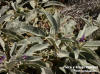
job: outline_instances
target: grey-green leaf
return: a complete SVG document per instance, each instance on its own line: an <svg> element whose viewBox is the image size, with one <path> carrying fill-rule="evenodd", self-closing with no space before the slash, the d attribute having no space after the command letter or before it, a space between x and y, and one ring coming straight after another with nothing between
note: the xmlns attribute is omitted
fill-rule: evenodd
<svg viewBox="0 0 100 74"><path fill-rule="evenodd" d="M43 7L53 6L57 6L66 7L63 3L56 1L49 1L45 3Z"/></svg>
<svg viewBox="0 0 100 74"><path fill-rule="evenodd" d="M10 52L10 56L12 56L16 54L17 43L15 42L11 48Z"/></svg>
<svg viewBox="0 0 100 74"><path fill-rule="evenodd" d="M0 18L1 16L1 15L5 13L9 8L10 7L6 5L4 6L0 9Z"/></svg>
<svg viewBox="0 0 100 74"><path fill-rule="evenodd" d="M4 52L5 50L5 43L0 36L0 45L2 46L3 50Z"/></svg>
<svg viewBox="0 0 100 74"><path fill-rule="evenodd" d="M100 46L100 41L87 41L85 45L83 46L92 47Z"/></svg>
<svg viewBox="0 0 100 74"><path fill-rule="evenodd" d="M44 12L46 15L51 24L52 31L53 30L56 34L58 31L58 26L59 26L57 22L56 21L53 16L44 10Z"/></svg>
<svg viewBox="0 0 100 74"><path fill-rule="evenodd" d="M27 47L27 44L23 44L21 48L17 51L16 56L21 56L25 51Z"/></svg>
<svg viewBox="0 0 100 74"><path fill-rule="evenodd" d="M29 32L33 34L33 35L40 36L45 36L46 35L44 31L41 29L36 27L30 26L32 25L29 25L21 27L21 29L27 32Z"/></svg>
<svg viewBox="0 0 100 74"><path fill-rule="evenodd" d="M26 55L32 55L34 52L43 50L49 47L49 44L47 43L45 44L37 44L31 47L25 54Z"/></svg>
<svg viewBox="0 0 100 74"><path fill-rule="evenodd" d="M18 43L19 45L28 44L38 43L41 44L43 43L43 40L39 37L29 37L31 38L24 39L19 41Z"/></svg>

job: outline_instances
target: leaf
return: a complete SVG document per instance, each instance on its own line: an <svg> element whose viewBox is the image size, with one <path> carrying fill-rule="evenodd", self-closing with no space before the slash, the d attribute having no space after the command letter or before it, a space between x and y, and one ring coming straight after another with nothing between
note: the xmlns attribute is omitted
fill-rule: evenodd
<svg viewBox="0 0 100 74"><path fill-rule="evenodd" d="M97 66L100 67L100 60L96 61L98 60L91 59L88 59L88 61L92 64Z"/></svg>
<svg viewBox="0 0 100 74"><path fill-rule="evenodd" d="M100 13L97 18L97 22L100 23Z"/></svg>
<svg viewBox="0 0 100 74"><path fill-rule="evenodd" d="M18 43L19 45L22 44L20 45L26 44L30 44L37 43L42 44L43 42L43 40L39 37L29 37L31 38L24 39L19 41Z"/></svg>
<svg viewBox="0 0 100 74"><path fill-rule="evenodd" d="M4 22L7 17L12 16L10 15L5 15L1 17L0 20L0 24L2 24Z"/></svg>
<svg viewBox="0 0 100 74"><path fill-rule="evenodd" d="M37 13L35 9L34 9L28 13L27 14L25 18L26 18L26 23L28 23L32 20L33 20L37 17Z"/></svg>
<svg viewBox="0 0 100 74"><path fill-rule="evenodd" d="M2 15L9 9L9 6L5 5L6 6L2 6L2 8L0 10L0 18L1 16Z"/></svg>
<svg viewBox="0 0 100 74"><path fill-rule="evenodd" d="M96 53L96 52L90 49L83 48L80 50L89 54L92 55L93 59L94 58L96 59L94 60L99 59L99 57Z"/></svg>
<svg viewBox="0 0 100 74"><path fill-rule="evenodd" d="M90 35L99 28L96 26L90 26L88 27L87 27L84 34L85 34L85 38L86 37Z"/></svg>
<svg viewBox="0 0 100 74"><path fill-rule="evenodd" d="M45 3L43 7L56 6L66 7L63 3L56 1L49 1Z"/></svg>
<svg viewBox="0 0 100 74"><path fill-rule="evenodd" d="M69 20L64 26L63 31L64 29L64 34L67 35L72 35L74 30L74 28L76 24L77 23L73 20Z"/></svg>
<svg viewBox="0 0 100 74"><path fill-rule="evenodd" d="M15 42L11 48L10 53L10 55L11 57L16 54L17 43Z"/></svg>
<svg viewBox="0 0 100 74"><path fill-rule="evenodd" d="M85 60L79 59L78 60L81 64L83 66L91 66L93 65L89 63Z"/></svg>
<svg viewBox="0 0 100 74"><path fill-rule="evenodd" d="M34 52L43 50L49 47L49 44L47 43L45 44L37 44L31 47L25 54L26 55L32 55Z"/></svg>
<svg viewBox="0 0 100 74"><path fill-rule="evenodd" d="M0 36L0 45L2 46L3 50L4 52L5 50L5 43Z"/></svg>
<svg viewBox="0 0 100 74"><path fill-rule="evenodd" d="M12 0L11 3L12 8L16 11L17 10L15 4L15 2L14 4Z"/></svg>
<svg viewBox="0 0 100 74"><path fill-rule="evenodd" d="M58 25L59 28L60 26L60 14L58 10L55 10L55 12L54 16L53 16L56 21Z"/></svg>
<svg viewBox="0 0 100 74"><path fill-rule="evenodd" d="M76 59L78 59L80 51L81 50L76 49L74 52L75 58Z"/></svg>
<svg viewBox="0 0 100 74"><path fill-rule="evenodd" d="M23 54L25 51L27 47L27 44L23 44L21 48L17 51L16 55L17 57L23 55Z"/></svg>
<svg viewBox="0 0 100 74"><path fill-rule="evenodd" d="M90 47L96 47L100 46L100 41L87 41L85 45L83 46Z"/></svg>
<svg viewBox="0 0 100 74"><path fill-rule="evenodd" d="M78 60L81 64L83 67L86 67L87 65L88 69L90 69L90 71L95 71L96 70L96 72L99 72L99 69L98 68L97 69L96 68L94 69L93 67L97 67L89 63L86 60L80 60L79 58ZM92 60L91 60L92 61ZM92 68L91 68L92 67Z"/></svg>
<svg viewBox="0 0 100 74"><path fill-rule="evenodd" d="M43 33L43 30L39 28L31 26L32 25L29 25L21 27L21 29L27 32L29 32L33 34L33 35L40 36L45 36L46 35L44 31Z"/></svg>
<svg viewBox="0 0 100 74"><path fill-rule="evenodd" d="M61 58L65 57L69 57L69 52L65 50L61 50L58 54L57 52L57 56Z"/></svg>
<svg viewBox="0 0 100 74"><path fill-rule="evenodd" d="M23 1L21 0L16 0L17 4L21 3Z"/></svg>
<svg viewBox="0 0 100 74"><path fill-rule="evenodd" d="M23 39L23 36L20 35L10 30L6 29L1 29L1 31L5 34L10 36L11 37L13 38L11 39L19 39L17 40Z"/></svg>
<svg viewBox="0 0 100 74"><path fill-rule="evenodd" d="M22 62L22 60L27 61L33 61L31 62L39 61L44 58L40 57L42 56L26 56L26 58L23 57L25 56L22 56L18 58L19 61L19 58Z"/></svg>
<svg viewBox="0 0 100 74"><path fill-rule="evenodd" d="M62 72L66 74L66 72L65 67L59 67L59 68Z"/></svg>
<svg viewBox="0 0 100 74"><path fill-rule="evenodd" d="M33 9L34 7L35 9L36 4L36 0L32 0L29 2Z"/></svg>
<svg viewBox="0 0 100 74"><path fill-rule="evenodd" d="M83 29L84 30L80 30L78 35L76 39L77 40L81 38L82 38L83 34L84 35L87 25L85 25Z"/></svg>
<svg viewBox="0 0 100 74"><path fill-rule="evenodd" d="M43 0L43 2L48 2L48 0Z"/></svg>
<svg viewBox="0 0 100 74"><path fill-rule="evenodd" d="M85 38L86 37L90 35L99 28L96 26L89 26L88 28L86 24L83 29L82 31L81 29L77 37L77 40L81 38L82 38L83 34Z"/></svg>
<svg viewBox="0 0 100 74"><path fill-rule="evenodd" d="M51 29L49 29L53 31L53 35L54 34L58 32L58 24L52 15L47 12L44 10L44 12L50 22L51 26Z"/></svg>
<svg viewBox="0 0 100 74"><path fill-rule="evenodd" d="M45 67L40 69L42 70L41 74L53 74L52 70L49 68Z"/></svg>

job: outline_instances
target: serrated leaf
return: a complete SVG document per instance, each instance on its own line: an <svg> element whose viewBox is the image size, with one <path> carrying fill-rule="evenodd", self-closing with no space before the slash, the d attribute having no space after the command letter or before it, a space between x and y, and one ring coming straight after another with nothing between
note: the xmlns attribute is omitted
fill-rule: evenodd
<svg viewBox="0 0 100 74"><path fill-rule="evenodd" d="M34 27L30 25L28 26L29 25L21 27L21 29L27 32L29 32L33 34L33 35L40 36L45 36L46 35L44 31L43 33L43 30L39 28L35 27Z"/></svg>
<svg viewBox="0 0 100 74"><path fill-rule="evenodd" d="M31 47L25 54L26 55L32 55L34 52L43 50L49 47L49 44L47 43L45 44L37 44Z"/></svg>

